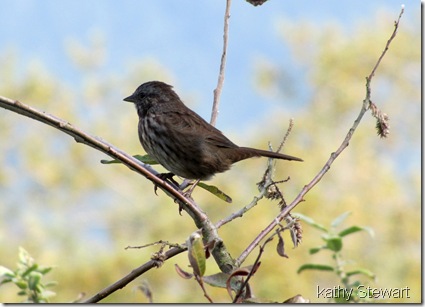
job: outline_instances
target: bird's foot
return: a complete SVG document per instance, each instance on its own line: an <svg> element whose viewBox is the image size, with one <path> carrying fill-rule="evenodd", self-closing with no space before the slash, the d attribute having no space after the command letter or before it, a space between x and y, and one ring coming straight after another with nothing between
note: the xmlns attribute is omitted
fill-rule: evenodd
<svg viewBox="0 0 425 307"><path fill-rule="evenodd" d="M176 186L177 187L179 187L179 184L173 179L174 175L173 173L161 173L157 175L157 177L163 180ZM155 183L154 190L154 191L157 196L157 191L158 187Z"/></svg>

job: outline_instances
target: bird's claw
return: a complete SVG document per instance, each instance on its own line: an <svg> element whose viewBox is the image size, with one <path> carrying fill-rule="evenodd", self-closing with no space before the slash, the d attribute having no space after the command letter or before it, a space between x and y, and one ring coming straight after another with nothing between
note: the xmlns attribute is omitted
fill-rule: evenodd
<svg viewBox="0 0 425 307"><path fill-rule="evenodd" d="M173 173L161 173L157 175L157 177L165 181L173 184L178 187L180 185L173 179L174 175ZM158 195L157 192L158 186L156 183L154 186L154 192L157 196Z"/></svg>

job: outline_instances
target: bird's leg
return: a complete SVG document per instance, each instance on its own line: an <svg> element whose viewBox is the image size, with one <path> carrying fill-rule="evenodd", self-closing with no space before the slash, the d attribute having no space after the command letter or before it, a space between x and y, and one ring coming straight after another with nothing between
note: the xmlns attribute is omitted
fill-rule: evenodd
<svg viewBox="0 0 425 307"><path fill-rule="evenodd" d="M192 193L194 189L200 181L200 179L195 180L191 183L186 183L187 179L180 185L172 178L176 175L174 174L170 172L171 173L161 173L157 175L157 177L163 180L173 184L176 188L182 190L188 186L186 185L192 185L187 191L183 192L183 196L190 198ZM155 183L154 190L154 191L157 196L157 191L158 187ZM181 209L179 209L180 213Z"/></svg>
<svg viewBox="0 0 425 307"><path fill-rule="evenodd" d="M168 173L162 173L157 175L157 177L158 177L163 180L167 181L168 180L172 183L177 186L179 186L178 182L177 182L172 178L176 175L170 172Z"/></svg>
<svg viewBox="0 0 425 307"><path fill-rule="evenodd" d="M180 190L184 191L189 185L191 185L192 180L190 179L184 179L182 183L181 183L179 187L180 189Z"/></svg>
<svg viewBox="0 0 425 307"><path fill-rule="evenodd" d="M167 181L171 183L177 187L179 187L179 185L173 178L174 174L170 172L171 173L161 173L157 175L157 177L165 181ZM154 191L157 196L157 191L158 187L155 183L154 190Z"/></svg>
<svg viewBox="0 0 425 307"><path fill-rule="evenodd" d="M191 197L191 195L194 189L200 181L200 179L198 179L196 180L191 183L192 185L185 193L184 191L184 196L189 197Z"/></svg>

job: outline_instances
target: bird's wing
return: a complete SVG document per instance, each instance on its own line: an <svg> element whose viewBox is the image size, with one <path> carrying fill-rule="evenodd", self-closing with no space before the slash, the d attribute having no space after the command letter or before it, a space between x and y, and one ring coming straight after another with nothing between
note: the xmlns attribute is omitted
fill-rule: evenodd
<svg viewBox="0 0 425 307"><path fill-rule="evenodd" d="M187 108L183 111L179 111L165 112L161 114L164 118L165 122L171 126L172 126L170 130L180 133L186 136L190 136L194 138L199 138L208 144L219 147L224 148L232 148L239 147L231 141L219 130L207 122L201 117L190 109Z"/></svg>

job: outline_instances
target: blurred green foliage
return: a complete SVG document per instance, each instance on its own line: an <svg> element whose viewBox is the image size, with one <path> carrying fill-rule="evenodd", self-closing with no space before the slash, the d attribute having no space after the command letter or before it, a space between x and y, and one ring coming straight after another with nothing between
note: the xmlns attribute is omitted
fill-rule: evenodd
<svg viewBox="0 0 425 307"><path fill-rule="evenodd" d="M343 250L344 246L344 237L360 231L366 231L373 237L373 232L370 228L354 225L339 231L337 230L339 227L351 213L345 212L333 220L330 227L326 227L308 217L298 214L298 218L305 222L309 225L323 232L321 238L326 244L310 249L310 254L314 254L325 250L330 251L332 255L332 259L328 260L327 264L305 263L298 269L298 273L308 270L316 270L318 273L326 271L335 273L339 282L335 283L337 291L331 291L336 288L334 287L318 291L320 297L328 298L329 302L342 303L354 302L359 303L374 302L370 297L363 297L362 288L368 286L368 283L365 283L359 279L354 280L353 276L358 277L359 274L375 280L375 275L366 268L357 268L347 271L347 266L348 268L353 260L347 260Z"/></svg>
<svg viewBox="0 0 425 307"><path fill-rule="evenodd" d="M27 303L48 303L50 298L56 294L52 291L46 289L55 286L57 282L50 282L44 283L43 277L51 271L52 267L48 267L40 265L30 256L26 250L21 247L19 248L17 269L13 270L0 265L0 286L9 283L16 285L19 290L17 294L18 295L26 298L21 301Z"/></svg>
<svg viewBox="0 0 425 307"><path fill-rule="evenodd" d="M139 245L160 240L183 242L196 228L186 214L179 216L177 206L162 194L155 197L151 183L121 165L104 165L98 162L106 156L87 147L78 145L69 137L51 128L0 108L0 230L0 265L12 268L18 246L24 246L39 262L57 266L50 274L57 281L55 302L70 302L83 293L90 296L114 282L149 259L155 248L123 250L127 245ZM420 24L403 19L399 32L372 83L372 99L390 118L391 130L389 138L383 140L376 136L374 119L366 115L350 144L323 179L296 209L325 225L343 212L351 211L356 224L369 225L375 230L376 238L364 240L362 234L346 238L344 249L351 259L358 261L358 266L370 268L377 276L376 286L391 288L411 287L411 299L394 299L390 302L421 302L420 163ZM287 144L292 153L303 153L304 164L278 163L275 178L279 180L290 175L291 181L281 186L287 201L291 200L298 192L321 168L331 153L339 146L358 112L365 94L365 80L380 54L392 30L391 26L395 17L381 13L373 20L364 21L348 33L333 23L324 29L308 23L281 23L282 41L293 50L294 62L304 69L305 77L302 88L307 98L296 107L286 108L299 93L286 85L293 79L289 71L265 59L256 68L253 81L261 92L272 93L279 103L267 118L261 118L242 134L253 136L250 145L264 148L268 139L277 144L290 117L295 117L295 126ZM81 88L72 88L35 60L21 75L17 73L19 54L13 51L0 54L0 94L23 102L67 120L77 127L102 138L131 154L143 154L136 132L137 117L133 108L120 101L133 90L134 80L157 79L172 75L152 59L143 59L131 65L125 76L109 75L101 69L106 55L101 39L93 38L93 46L83 47L77 43L67 43L69 55L81 74ZM325 263L327 258L320 253L309 256L308 251L317 241L317 233L306 229L302 244L296 249L286 251L290 259L280 258L272 247L264 252L261 267L250 283L256 296L281 301L298 294L315 302L326 302L317 298L316 287L333 287L334 277L307 271L299 276L296 269L307 262ZM148 280L154 302L206 302L193 280L182 280L175 272L174 263L184 269L189 265L186 254L181 254L101 302L145 302L149 301L137 288L144 280ZM216 176L211 183L222 188L234 199L231 206L199 188L192 194L213 221L218 221L248 203L257 192L255 183L261 180L267 161L260 159L236 164L231 172ZM220 229L219 233L235 258L274 217L279 209L276 203L263 201L260 206ZM19 302L9 284L0 288L0 302ZM228 302L227 293L221 289L209 288L208 293L217 302ZM219 271L212 259L208 259L205 274L210 275ZM247 259L245 265L252 263L256 257L255 253ZM275 135L264 136L264 131L276 131Z"/></svg>

